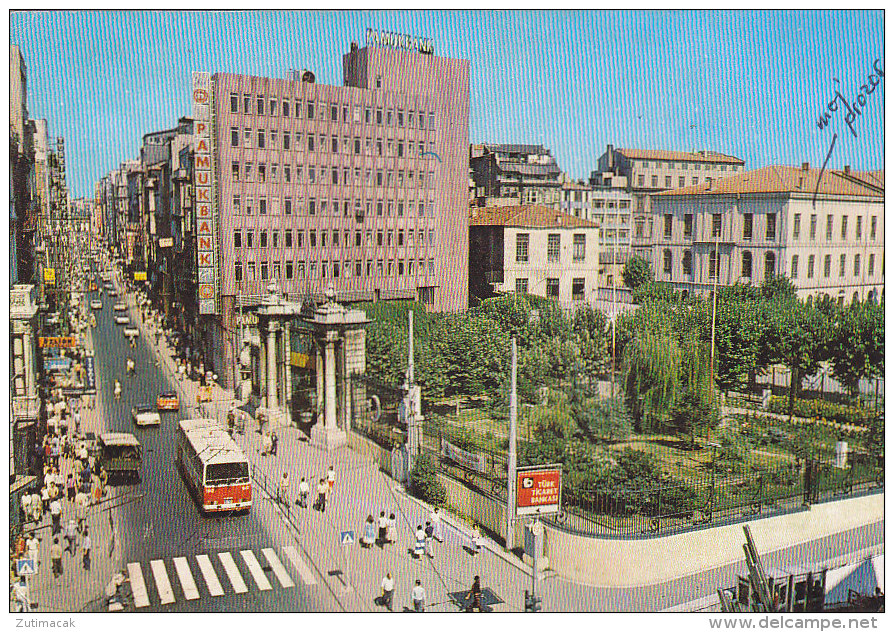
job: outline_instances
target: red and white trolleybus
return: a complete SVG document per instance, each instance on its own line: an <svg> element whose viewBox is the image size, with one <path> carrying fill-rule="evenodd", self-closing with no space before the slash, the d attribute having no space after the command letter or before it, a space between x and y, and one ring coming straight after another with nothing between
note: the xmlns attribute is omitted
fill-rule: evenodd
<svg viewBox="0 0 894 632"><path fill-rule="evenodd" d="M179 421L176 443L176 460L186 482L204 512L212 512L249 510L252 504L252 491L249 464L242 450L229 434L214 419L189 419Z"/></svg>

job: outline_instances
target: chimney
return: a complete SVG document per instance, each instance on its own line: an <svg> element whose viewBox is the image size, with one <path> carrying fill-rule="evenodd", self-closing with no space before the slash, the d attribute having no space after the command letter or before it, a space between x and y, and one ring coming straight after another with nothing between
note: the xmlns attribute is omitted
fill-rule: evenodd
<svg viewBox="0 0 894 632"><path fill-rule="evenodd" d="M808 172L809 170L809 162L803 162L801 166L801 170L805 172Z"/></svg>
<svg viewBox="0 0 894 632"><path fill-rule="evenodd" d="M614 167L614 158L613 156L614 148L612 144L608 144L606 152L608 157L607 170L611 171Z"/></svg>
<svg viewBox="0 0 894 632"><path fill-rule="evenodd" d="M851 170L850 165L845 165L844 168L844 173L847 175L849 175Z"/></svg>

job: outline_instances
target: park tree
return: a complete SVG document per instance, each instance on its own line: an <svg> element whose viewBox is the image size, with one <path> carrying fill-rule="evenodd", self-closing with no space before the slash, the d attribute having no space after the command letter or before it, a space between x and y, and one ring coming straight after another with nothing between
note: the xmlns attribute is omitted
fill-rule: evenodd
<svg viewBox="0 0 894 632"><path fill-rule="evenodd" d="M737 296L721 298L718 293L717 311L715 323L715 342L716 382L719 388L725 392L733 388L748 387L759 367L760 351L764 326L763 313L757 300Z"/></svg>
<svg viewBox="0 0 894 632"><path fill-rule="evenodd" d="M654 275L649 261L638 255L629 259L626 263L622 274L625 285L633 291L643 285L653 281Z"/></svg>
<svg viewBox="0 0 894 632"><path fill-rule="evenodd" d="M762 283L760 289L760 293L763 298L770 301L780 299L791 300L796 298L796 288L793 282L785 275L771 274Z"/></svg>
<svg viewBox="0 0 894 632"><path fill-rule="evenodd" d="M718 407L714 397L714 384L712 378L710 363L710 351L705 343L698 339L694 331L682 345L681 374L680 378L681 386L679 394L670 411L669 425L680 433L689 435L691 447L695 447L695 436L698 431L715 426L719 417Z"/></svg>
<svg viewBox="0 0 894 632"><path fill-rule="evenodd" d="M682 355L679 343L672 335L649 332L645 332L634 337L626 347L624 356L626 397L628 408L633 417L637 430L641 432L654 432L660 428L667 412L673 405L680 393L680 374Z"/></svg>
<svg viewBox="0 0 894 632"><path fill-rule="evenodd" d="M829 360L835 376L847 389L851 397L856 398L859 394L859 383L861 379L875 377L883 374L884 350L884 317L883 308L872 302L855 302L846 308L838 309L835 315L829 345Z"/></svg>

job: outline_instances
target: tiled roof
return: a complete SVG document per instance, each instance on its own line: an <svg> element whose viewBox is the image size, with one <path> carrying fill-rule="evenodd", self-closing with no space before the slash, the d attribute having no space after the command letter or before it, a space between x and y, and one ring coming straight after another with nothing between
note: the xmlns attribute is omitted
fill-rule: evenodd
<svg viewBox="0 0 894 632"><path fill-rule="evenodd" d="M512 206L477 208L470 208L469 220L470 226L509 226L535 228L598 228L597 224L552 208L532 205Z"/></svg>
<svg viewBox="0 0 894 632"><path fill-rule="evenodd" d="M798 193L826 195L840 195L878 197L883 197L884 171L866 172L848 172L827 169L823 173L820 181L820 169L789 166L772 165L763 168L724 178L708 183L660 192L657 196L754 194L761 193Z"/></svg>
<svg viewBox="0 0 894 632"><path fill-rule="evenodd" d="M620 148L615 151L630 159L650 160L685 161L711 163L726 163L731 164L744 165L744 160L737 157L719 153L709 152L689 152L658 150L626 149Z"/></svg>

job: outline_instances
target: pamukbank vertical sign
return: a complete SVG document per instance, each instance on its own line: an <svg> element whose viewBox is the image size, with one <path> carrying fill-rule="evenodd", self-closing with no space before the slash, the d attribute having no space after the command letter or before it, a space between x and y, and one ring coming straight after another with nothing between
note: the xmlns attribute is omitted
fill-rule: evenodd
<svg viewBox="0 0 894 632"><path fill-rule="evenodd" d="M192 84L193 113L194 123L194 173L197 246L198 298L200 314L218 314L217 303L218 294L216 261L217 231L217 212L214 186L213 139L214 108L210 72L193 72Z"/></svg>

